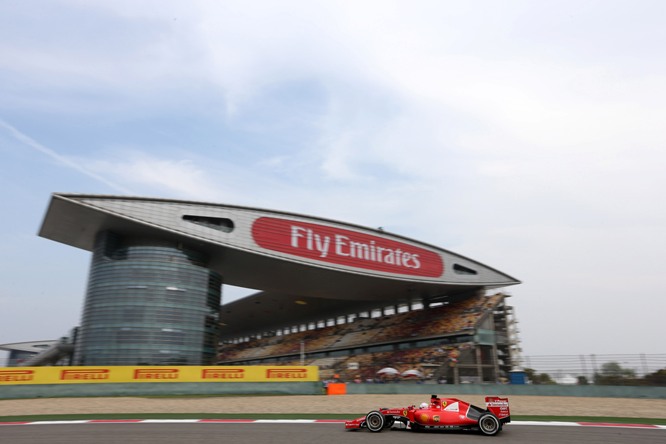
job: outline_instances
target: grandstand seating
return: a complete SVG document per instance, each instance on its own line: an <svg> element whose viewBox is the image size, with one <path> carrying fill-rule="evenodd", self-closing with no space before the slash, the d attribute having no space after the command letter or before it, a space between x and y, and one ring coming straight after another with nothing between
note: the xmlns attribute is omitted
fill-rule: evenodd
<svg viewBox="0 0 666 444"><path fill-rule="evenodd" d="M377 372L380 368L390 366L402 372L409 369L417 369L434 378L438 373L435 369L449 361L448 352L454 346L460 349L461 343L452 344L443 338L458 335L464 340L504 299L501 293L490 296L480 295L456 302L379 317L357 318L352 322L291 333L276 334L269 337L221 344L217 361L223 365L259 363L299 364L301 347L305 347L306 355L316 355L304 364L320 366L320 374L323 380L334 373L349 381L359 381L378 380ZM374 345L406 343L411 341L428 342L423 346L405 348L395 347L389 351L361 352L358 351ZM342 351L343 356L323 356L333 351ZM344 350L350 351L344 356Z"/></svg>

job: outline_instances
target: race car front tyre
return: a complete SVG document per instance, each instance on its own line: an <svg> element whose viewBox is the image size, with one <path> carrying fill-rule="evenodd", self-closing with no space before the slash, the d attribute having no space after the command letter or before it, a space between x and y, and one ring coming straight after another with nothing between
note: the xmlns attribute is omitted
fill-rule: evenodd
<svg viewBox="0 0 666 444"><path fill-rule="evenodd" d="M381 412L377 411L370 411L366 416L366 427L372 432L381 432L384 427L386 420L384 416Z"/></svg>
<svg viewBox="0 0 666 444"><path fill-rule="evenodd" d="M496 435L501 429L500 423L496 416L491 413L484 413L479 419L478 424L480 432L485 435L490 436Z"/></svg>

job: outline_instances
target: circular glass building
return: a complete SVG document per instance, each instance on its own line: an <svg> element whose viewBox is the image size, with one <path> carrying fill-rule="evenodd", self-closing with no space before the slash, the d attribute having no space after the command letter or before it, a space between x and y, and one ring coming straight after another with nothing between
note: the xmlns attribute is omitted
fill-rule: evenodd
<svg viewBox="0 0 666 444"><path fill-rule="evenodd" d="M219 335L218 323L222 280L219 274L207 268L208 257L174 242L121 236L109 231L99 233L95 242L82 321L77 340L74 359L75 365L206 365L214 363Z"/></svg>

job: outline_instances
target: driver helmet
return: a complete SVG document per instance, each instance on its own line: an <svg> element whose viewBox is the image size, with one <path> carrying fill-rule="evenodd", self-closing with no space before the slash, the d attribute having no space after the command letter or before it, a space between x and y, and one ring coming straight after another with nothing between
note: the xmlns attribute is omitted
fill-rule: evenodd
<svg viewBox="0 0 666 444"><path fill-rule="evenodd" d="M420 408L423 409L427 408L428 407L428 403L424 402L423 401L420 405Z"/></svg>

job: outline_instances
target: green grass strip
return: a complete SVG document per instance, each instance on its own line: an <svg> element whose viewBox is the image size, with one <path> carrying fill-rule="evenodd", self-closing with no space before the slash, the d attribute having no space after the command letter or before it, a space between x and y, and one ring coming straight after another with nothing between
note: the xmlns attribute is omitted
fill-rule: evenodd
<svg viewBox="0 0 666 444"><path fill-rule="evenodd" d="M364 415L364 413L350 414L302 414L297 413L283 414L252 414L248 413L228 414L203 413L128 413L106 414L65 414L41 415L0 416L0 422L24 422L47 421L88 420L108 420L157 419L249 419L253 420L260 419L336 419L340 420L353 419ZM614 417L578 416L548 416L512 415L512 421L582 422L610 423L625 424L643 424L666 425L666 418L636 418Z"/></svg>

